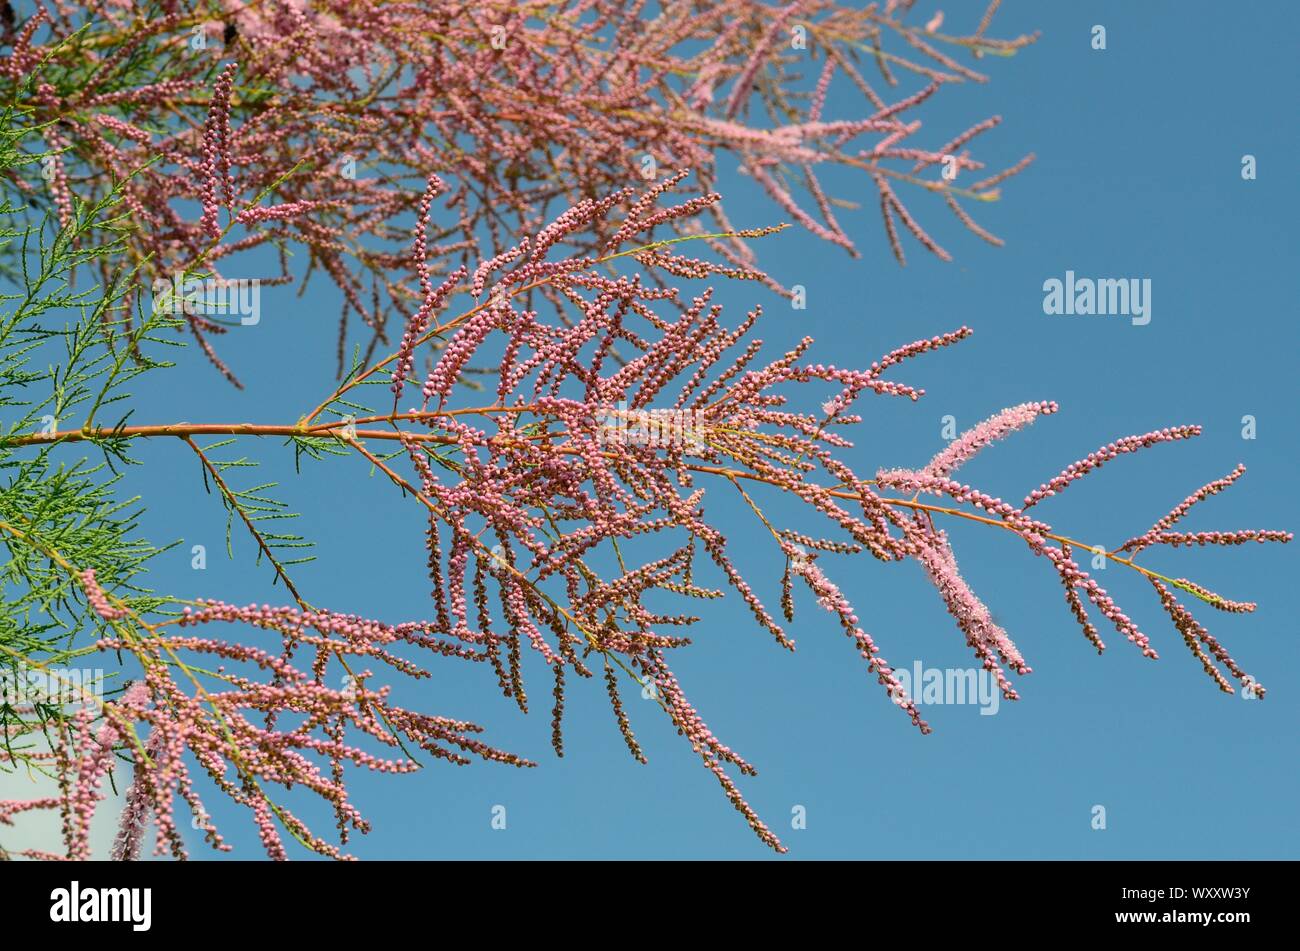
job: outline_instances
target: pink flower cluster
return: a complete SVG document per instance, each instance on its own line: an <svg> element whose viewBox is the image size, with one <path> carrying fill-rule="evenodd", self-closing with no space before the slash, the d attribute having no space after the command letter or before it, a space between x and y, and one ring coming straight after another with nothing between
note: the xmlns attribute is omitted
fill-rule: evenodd
<svg viewBox="0 0 1300 951"><path fill-rule="evenodd" d="M342 688L332 686L331 667L369 660L418 679L429 673L393 650L402 645L479 661L485 656L467 644L443 640L425 623L390 625L349 615L208 601L186 609L178 621L181 630L219 623L244 625L275 635L274 650L182 633L165 635L122 608L112 619L130 618L142 628L130 636L103 636L96 644L101 651L131 652L141 663L145 674L99 711L86 706L71 717L68 734L52 753L60 788L59 798L0 804L0 822L29 809L57 808L61 811L67 859L89 859L89 827L120 753L135 763L111 856L122 861L138 858L147 827L156 829L155 853L184 858L189 854L176 815L178 802L213 849L230 850L195 788L195 766L219 792L248 809L269 857L287 858L284 834L323 856L347 858L339 846L311 831L292 811L270 799L269 787L306 789L334 808L341 846L353 831L367 832L370 824L350 802L344 780L345 764L383 773L408 773L420 767L406 752L409 745L439 759L462 766L475 758L518 766L532 763L478 741L474 723L417 713L391 704L389 687L370 687L371 670L348 675ZM400 751L402 755L385 757L344 738L350 730L380 750ZM100 601L92 571L81 574L92 606ZM294 653L306 648L314 655L305 672L293 664ZM277 717L294 724L275 727ZM172 665L185 675L173 677Z"/></svg>
<svg viewBox="0 0 1300 951"><path fill-rule="evenodd" d="M802 1L776 5L728 0L651 15L642 3L566 0L539 16L508 0L377 3L349 0L243 4L174 0L158 15L142 20L129 4L61 2L55 18L41 7L16 29L12 47L0 59L0 75L17 95L26 80L41 83L31 117L56 155L53 199L66 219L74 188L87 201L117 187L139 225L128 237L147 267L166 277L183 268L219 269L248 247L299 245L347 302L340 334L354 311L371 345L384 345L411 316L412 294L403 279L406 261L386 243L428 208L408 184L442 175L452 219L427 248L428 265L444 278L470 262L482 262L479 279L517 254L550 210L689 168L700 199L713 192L719 164L735 160L797 224L856 255L819 177L837 166L855 170L875 183L894 252L903 260L896 219L934 254L950 257L905 206L900 189L922 189L941 197L960 222L984 240L998 241L974 222L961 203L996 198L998 185L1030 161L967 183L985 164L970 154L969 143L1001 121L995 115L923 145L918 110L946 87L989 79L941 50L1011 54L1035 38L994 39L986 34L995 3L971 36L937 38L909 20L909 8ZM831 88L841 86L862 101L865 114L836 120L824 116ZM714 252L739 268L754 258L743 237L710 239ZM186 317L215 364L229 372L208 339L224 328L198 314ZM602 231L566 233L572 253L589 254L609 236ZM875 46L879 80L859 69L859 49ZM713 232L736 232L720 205L708 208ZM93 45L70 39L87 22L93 23ZM196 222L183 210L192 201L202 208ZM219 220L222 206L231 211L233 228ZM804 71L816 79L815 88L802 89ZM427 287L413 306L427 306Z"/></svg>
<svg viewBox="0 0 1300 951"><path fill-rule="evenodd" d="M269 856L287 858L285 834L319 854L341 858L350 834L369 827L347 794L344 767L402 774L416 768L407 746L459 765L476 758L522 766L530 763L477 741L475 725L395 707L375 669L426 679L412 655L423 651L486 664L502 693L527 712L526 653L547 671L553 747L562 756L566 692L601 669L615 724L634 758L646 761L620 693L624 677L663 712L759 839L776 850L785 846L743 797L736 776L753 776L754 767L713 732L680 683L670 661L700 617L681 606L734 594L780 647L794 649L795 579L836 623L887 697L924 734L931 730L833 574L832 561L868 554L883 563L915 562L930 581L971 651L1010 700L1019 696L1011 678L1032 672L1025 657L963 575L950 536L935 519L964 519L1007 532L1049 567L1092 648L1105 650L1092 611L1152 659L1154 644L1075 557L1084 546L1027 511L1122 455L1198 435L1199 426L1178 426L1116 440L1067 467L1018 505L952 477L979 452L1059 408L1052 402L1022 403L982 421L917 469L883 469L866 479L846 461L867 395L920 400L924 391L891 377L908 360L938 354L972 334L968 327L904 344L861 370L812 361L812 338L772 353L751 336L763 314L757 307L737 323L727 322L710 286L685 291L669 278L765 277L750 264L719 266L678 253L678 244L636 245L663 222L685 223L717 206L715 194L668 204L673 178L636 195L629 188L578 202L463 275L476 274L481 298L457 317L431 320L447 303L425 266L437 181L430 179L410 252L422 292L396 353L343 382L321 411L353 422L355 388L385 371L397 394L421 357L428 363L418 407L369 419L393 424L393 430L361 430L347 443L421 510L434 619L397 625L311 608L201 601L170 622L149 623L103 593L90 570L79 575L94 614L114 622L97 647L132 653L142 667L142 679L105 708L97 731L93 712L79 714L57 755L68 857L85 857L88 822L118 752L135 763L114 855L135 857L150 822L157 829L156 850L185 855L175 809L189 811L214 848L226 847L196 790L198 776L248 811ZM1233 613L1254 608L1135 564L1130 554L1148 547L1291 541L1289 531L1173 531L1195 505L1235 483L1241 468L1205 486L1118 550L1091 552L1144 574L1190 652L1221 689L1264 692L1173 592ZM713 515L718 494L749 511L784 563L779 618L747 576L752 545L733 546ZM605 438L603 409L688 413L696 431L691 446ZM333 809L339 842L325 839L270 796L274 788L307 790ZM453 385L475 361L486 366L490 406L452 406ZM532 301L540 293L562 300L577 318L548 321ZM563 256L575 234L589 231L605 236L593 253ZM203 635L212 624L236 625L253 635L238 642ZM400 452L380 458L366 446L382 437L399 441Z"/></svg>
<svg viewBox="0 0 1300 951"><path fill-rule="evenodd" d="M761 342L747 339L762 315L758 307L731 328L708 288L685 294L658 273L697 278L713 275L669 246L633 255L640 271L611 274L592 256L550 260L539 252L604 215L622 221L601 251L611 256L656 220L703 211L698 199L654 211L662 186L636 198L624 191L572 207L478 271L480 303L416 343L433 345L422 404L404 413L418 428L400 435L412 475L387 473L426 513L431 588L440 630L482 646L503 693L527 710L523 655L530 648L553 674L552 740L561 753L566 672L591 679L590 655L601 654L614 717L634 757L645 759L619 695L616 667L647 688L762 841L783 848L741 796L726 767L747 775L752 768L716 738L678 686L667 657L690 640L673 632L699 621L693 614L664 612L663 595L712 599L722 593L696 580L706 569L738 595L758 624L789 650L795 643L752 585L710 513L711 490L734 488L787 560L780 605L787 621L794 620L794 578L808 589L816 606L832 614L887 694L924 733L930 730L821 558L867 552L886 562L913 560L921 566L981 664L995 676L1006 698L1019 697L1010 677L1032 672L1023 654L963 577L948 534L932 524L936 517L966 517L1007 530L1043 559L1064 587L1068 606L1093 648L1105 650L1087 604L1149 658L1159 656L1150 640L1075 558L1076 544L1025 510L1124 454L1198 434L1198 426L1181 426L1117 440L1071 465L1018 506L950 476L980 451L1060 408L1053 402L1020 403L993 416L959 436L922 468L882 470L868 481L843 462L859 399L868 394L920 399L924 391L885 376L905 361L946 348L970 335L969 327L907 343L861 371L808 360L812 338L763 360ZM599 409L613 405L691 413L699 441L690 449L602 438ZM1253 689L1253 683L1165 588L1161 600L1195 656L1209 658L1215 682L1226 682L1216 664ZM492 364L493 406L452 409L453 384L474 360ZM760 492L788 496L808 508L798 531L772 523L756 496ZM545 322L522 295L542 287L566 300L581 316L572 321ZM1267 531L1188 535L1208 541L1290 540L1289 533ZM1197 599L1233 611L1233 603L1189 582L1176 585ZM617 570L595 568L603 551L615 555ZM1175 511L1180 515L1211 492L1204 491ZM1174 541L1156 530L1150 543ZM918 500L939 495L948 506Z"/></svg>

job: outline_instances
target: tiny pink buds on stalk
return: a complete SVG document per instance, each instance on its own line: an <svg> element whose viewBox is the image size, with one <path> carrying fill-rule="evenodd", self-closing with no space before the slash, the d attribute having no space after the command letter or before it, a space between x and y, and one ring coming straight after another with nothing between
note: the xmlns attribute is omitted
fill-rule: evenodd
<svg viewBox="0 0 1300 951"><path fill-rule="evenodd" d="M218 239L221 235L218 212L221 202L228 206L234 202L230 175L230 150L231 146L230 125L230 96L237 64L231 62L223 69L214 86L208 115L203 132L202 183L203 229L210 238Z"/></svg>
<svg viewBox="0 0 1300 951"><path fill-rule="evenodd" d="M427 261L428 256L427 237L432 202L446 187L438 175L430 175L419 207L412 252L414 265L421 291L421 305L407 323L397 354L391 387L394 394L394 407L400 398L413 365L413 353L417 343L425 332L432 315L442 307L450 294L467 274L464 265L454 271L435 289L432 284Z"/></svg>
<svg viewBox="0 0 1300 951"><path fill-rule="evenodd" d="M1049 497L1056 495L1072 483L1119 456L1161 443L1199 436L1202 428L1198 425L1188 425L1168 428L1140 435L1125 437L1110 443L1069 466L1058 475L1029 494L1023 502L1023 507L1028 508Z"/></svg>
<svg viewBox="0 0 1300 951"><path fill-rule="evenodd" d="M93 569L85 569L80 574L80 579L89 604L93 611L102 618L110 621L122 619L130 613L127 609L120 607L114 607L98 582Z"/></svg>

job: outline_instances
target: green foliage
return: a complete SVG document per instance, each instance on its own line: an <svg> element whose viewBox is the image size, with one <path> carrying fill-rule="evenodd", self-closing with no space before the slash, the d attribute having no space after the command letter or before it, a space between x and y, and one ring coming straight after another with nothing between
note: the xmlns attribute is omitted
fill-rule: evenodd
<svg viewBox="0 0 1300 951"><path fill-rule="evenodd" d="M33 215L30 206L0 197L0 259L6 265L0 279L0 539L8 556L0 568L0 672L19 677L24 669L59 667L94 649L81 634L93 634L107 623L88 609L76 573L89 568L136 611L151 611L168 602L139 583L148 562L163 550L138 537L139 499L121 496L117 466L132 464L119 431L129 415L124 413L102 434L71 447L49 436L73 420L91 421L125 399L124 383L167 364L147 355L150 350L175 343L162 334L178 322L164 314L132 312L139 298L135 268L123 265L128 218L118 212L116 193L91 204L74 201L69 220L60 226L51 214ZM0 728L17 737L34 730L48 731L63 714L59 705L13 706L7 696L0 704ZM21 142L34 131L12 108L0 112L0 175L42 157L23 153Z"/></svg>
<svg viewBox="0 0 1300 951"><path fill-rule="evenodd" d="M0 683L21 684L27 672L92 664L93 640L112 624L88 608L78 573L94 568L98 582L140 617L167 610L177 602L147 589L143 577L150 561L175 544L158 547L139 536L140 500L121 492L122 467L132 466L129 385L142 375L172 365L158 355L182 343L175 332L185 322L150 301L145 260L133 260L129 240L133 223L120 208L120 187L92 203L74 197L66 221L60 223L48 201L31 191L42 178L18 173L52 153L26 150L39 128L25 122L25 113L11 106L0 110L0 313L0 540L8 557L0 567ZM236 485L235 476L257 464L243 457L213 458L229 441L203 447L185 438L199 459L202 482L228 511L227 550L233 530L247 531L279 580L297 597L284 569L307 560L308 542L280 527L295 515L271 495L274 483ZM68 713L59 703L20 703L0 695L0 731L6 742L0 768L48 770L48 761L32 755L48 748ZM317 456L333 439L302 438L298 450ZM182 279L202 272L187 269Z"/></svg>

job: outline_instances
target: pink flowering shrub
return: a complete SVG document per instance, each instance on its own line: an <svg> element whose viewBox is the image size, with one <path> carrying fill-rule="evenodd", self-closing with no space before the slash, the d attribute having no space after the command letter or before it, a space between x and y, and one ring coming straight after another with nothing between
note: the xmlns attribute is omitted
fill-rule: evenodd
<svg viewBox="0 0 1300 951"><path fill-rule="evenodd" d="M291 282L287 245L307 251L312 269L340 290L339 365L343 368L349 334L358 334L368 358L397 340L422 298L407 285L412 258L397 249L430 172L447 180L446 210L424 251L425 263L446 273L493 258L534 234L559 209L688 167L695 173L678 185L699 198L715 191L720 159L731 158L772 198L772 210L856 256L856 247L835 216L847 204L822 189L817 170L846 166L871 180L893 252L903 261L898 223L941 259L950 257L905 205L901 190L930 191L979 237L999 244L962 205L998 199L998 185L1030 162L991 173L967 146L1001 121L998 115L932 136L912 114L949 84L988 81L942 49L1008 55L1034 39L987 36L996 2L967 36L934 33L907 21L908 2L855 8L826 0L799 0L790 4L669 2L654 16L640 1L581 0L538 7L499 0L388 3L369 0L165 0L155 4L37 4L36 14L17 26L3 69L11 89L19 86L51 152L48 165L14 169L10 176L35 201L47 194L62 221L70 215L70 181L83 198L99 197L116 185L136 224L128 244L150 279L191 267L220 275L237 253L258 247L281 248L281 273L262 275L264 285ZM707 241L715 255L737 267L751 267L755 255L718 202L702 205L707 224L686 216L663 223L670 232L730 232ZM190 313L187 326L216 365L237 381L212 344L226 329L220 322ZM835 119L824 113L832 83L860 95L864 114ZM576 255L599 249L609 234L569 230L561 240ZM812 89L798 82L805 68L817 70ZM547 303L565 306L548 288Z"/></svg>
<svg viewBox="0 0 1300 951"><path fill-rule="evenodd" d="M931 730L840 584L852 559L919 563L973 653L1010 700L1030 664L963 577L943 520L966 519L1015 536L1063 588L1067 607L1098 652L1110 626L1150 659L1157 648L1074 557L1083 544L1029 511L1119 456L1198 436L1199 426L1177 426L1103 445L1014 503L957 480L955 473L978 452L1057 410L1055 402L1020 403L977 425L918 467L857 472L846 460L865 397L923 397L904 377L907 363L968 338L967 326L901 345L864 369L825 364L808 336L773 356L752 333L766 318L759 303L742 318L724 314L708 282L729 278L781 290L759 267L749 243L778 228L734 228L712 186L717 152L731 151L787 217L852 252L812 169L830 161L862 168L875 183L890 243L902 259L896 222L945 257L894 192L897 180L938 193L967 227L988 238L958 201L990 197L1004 172L965 188L917 176L953 156L959 169L981 168L962 147L996 120L979 123L931 151L906 145L919 126L902 118L948 81L983 78L933 46L941 17L925 28L903 25L909 2L851 11L827 3L672 5L650 20L638 4L584 2L534 15L515 5L318 3L252 5L169 5L151 21L115 5L77 34L75 10L38 14L15 31L5 74L30 95L32 117L54 155L48 193L64 233L89 242L84 208L121 209L131 223L102 256L72 262L104 277L85 344L149 365L148 349L169 326L191 330L220 367L207 339L220 325L201 316L137 311L141 290L113 276L124 259L137 283L178 268L191 274L256 245L303 246L367 329L365 355L297 421L99 424L100 394L79 428L5 434L0 452L43 460L86 443L123 457L134 440L169 437L195 456L234 520L250 533L292 603L277 607L145 596L119 552L0 506L0 528L12 553L48 566L32 583L85 607L96 651L141 670L117 696L57 719L51 749L0 752L0 762L37 764L58 781L58 796L0 803L0 825L36 808L60 811L66 859L89 858L89 828L110 774L127 790L112 857L138 858L151 825L157 852L186 856L178 810L219 850L226 848L195 779L248 810L270 858L289 857L285 835L312 852L341 859L350 835L370 827L348 792L348 768L408 773L424 758L534 765L480 741L478 726L394 705L389 677L430 678L424 659L488 664L501 693L527 712L526 652L547 668L553 748L562 756L565 697L573 683L599 679L631 756L646 761L620 692L645 689L762 842L785 851L737 785L755 769L711 730L673 671L673 655L690 644L691 601L735 597L781 648L795 649L787 628L805 598L846 636L865 673L923 734ZM431 589L428 619L390 625L309 604L249 498L228 483L206 437L280 436L315 458L334 454L374 468L420 517ZM1182 601L1240 613L1254 608L1136 563L1137 552L1158 546L1287 542L1291 534L1272 530L1184 533L1174 526L1193 506L1238 480L1240 466L1104 557L1147 578L1185 644L1221 689L1264 693ZM757 590L746 581L747 564L712 516L718 492L736 496L786 563L778 591ZM783 50L792 25L802 25L824 65L807 102L790 93ZM859 47L874 52L885 82L907 69L931 80L920 92L887 104L852 63ZM857 85L874 110L866 119L823 120L828 83L839 76ZM311 829L276 797L292 789L321 799L335 814L336 837ZM943 38L976 54L1025 43L984 39L996 1L969 38ZM348 176L333 166L340 153L369 157L376 174ZM800 504L797 521L766 514L772 496ZM884 37L899 38L930 66L879 49ZM19 191L35 189L26 164L10 164L8 181ZM484 395L472 406L460 385L472 368ZM771 109L771 127L742 122L762 105ZM623 55L604 54L591 36L613 36ZM5 729L20 739L39 732L31 719ZM665 170L638 182L643 154ZM792 197L797 181L817 214Z"/></svg>

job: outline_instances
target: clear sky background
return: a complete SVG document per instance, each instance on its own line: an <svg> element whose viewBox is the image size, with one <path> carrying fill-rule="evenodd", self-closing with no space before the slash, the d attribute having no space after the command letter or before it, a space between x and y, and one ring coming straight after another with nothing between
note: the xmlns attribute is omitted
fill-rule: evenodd
<svg viewBox="0 0 1300 951"><path fill-rule="evenodd" d="M720 289L735 321L758 300L771 312L760 335L780 349L809 332L824 361L861 366L903 342L970 324L974 338L892 373L929 391L923 401L870 401L851 458L859 470L921 464L943 445L941 417L952 414L962 429L1014 402L1055 398L1062 410L971 462L963 479L1013 500L1079 457L1116 437L1181 423L1203 423L1204 436L1121 458L1037 510L1063 533L1112 547L1144 529L1197 487L1245 462L1247 477L1185 519L1186 529L1296 528L1296 304L1297 6L1287 3L1143 2L1041 3L1007 0L994 35L1042 30L1040 42L1008 60L982 59L991 84L948 89L921 112L930 146L990 113L1005 119L975 150L996 169L1034 150L1038 162L1006 185L1003 201L971 210L1008 245L995 250L963 230L932 195L900 193L957 260L944 265L905 236L909 265L901 270L889 255L869 181L857 175L827 175L828 188L865 206L840 217L865 252L858 261L794 229L759 246L776 278L808 287L808 309L794 312L752 283ZM1185 648L1145 581L1114 565L1098 577L1162 652L1156 663L1099 622L1109 649L1099 658L1069 614L1057 576L1007 533L960 523L950 529L968 579L1020 646L1035 672L1017 682L1023 699L984 717L974 705L925 708L935 734L922 737L888 701L830 616L801 601L794 656L778 648L733 596L706 611L692 647L676 653L676 672L716 733L761 770L741 788L797 858L1296 858L1300 842L1296 800L1300 659L1294 608L1295 545L1148 552L1143 564L1261 605L1255 615L1226 615L1192 603L1195 614L1270 691L1263 703L1222 695ZM534 712L525 717L497 692L488 666L433 660L433 678L397 694L406 704L483 723L488 741L539 760L538 769L437 766L405 778L357 776L353 796L376 824L352 849L365 858L760 858L768 855L653 704L629 692L628 707L651 764L639 766L626 753L599 683L571 684L563 761L550 753L548 683L531 665ZM295 571L306 598L325 607L397 621L430 616L420 511L354 460L292 470L292 453L269 440L243 450L264 460L318 546L319 561ZM231 332L222 349L249 386L235 393L194 352L140 387L136 423L200 420L292 421L332 387L338 292L319 282L303 298L264 289L262 323ZM185 541L158 562L151 586L177 595L282 602L248 539L236 532L233 562L224 557L224 514L183 446L142 446L130 487L147 495L143 530L156 542ZM916 564L884 565L865 557L826 564L895 666L972 667L972 655ZM1152 321L1044 315L1042 282L1069 270L1080 276L1152 279ZM732 545L773 607L779 567L747 513L721 502ZM731 169L722 182L733 222L754 227L781 216ZM241 857L261 855L250 822L212 797L219 823ZM864 115L868 108L845 81L834 83L830 116ZM945 4L953 31L969 29L984 3ZM207 570L190 569L192 544L208 546ZM1241 179L1242 155L1257 156L1258 180ZM1107 50L1090 48L1092 25L1106 26ZM1242 439L1244 415L1256 417L1257 439ZM495 805L506 806L506 830L491 827ZM1106 830L1091 828L1095 805L1106 808ZM806 810L806 829L790 828L794 807Z"/></svg>

